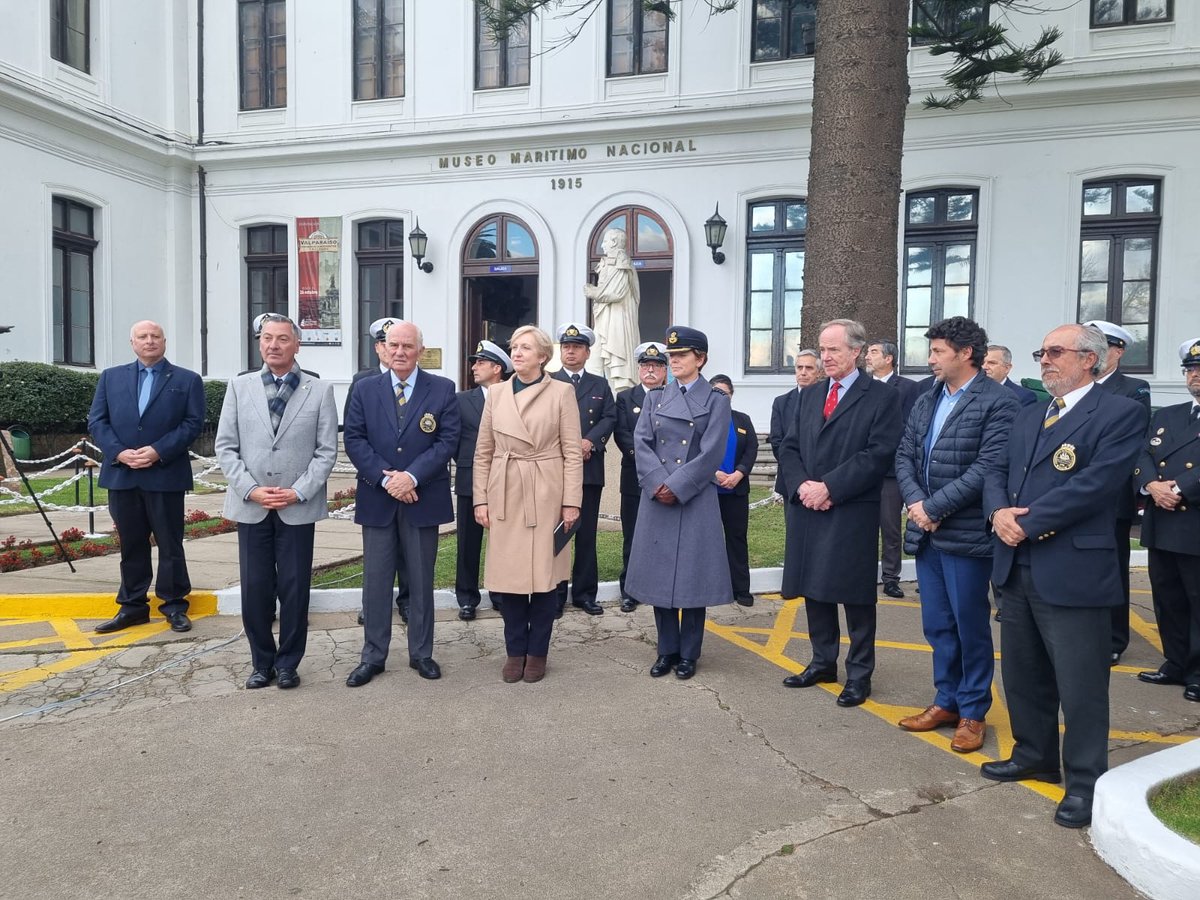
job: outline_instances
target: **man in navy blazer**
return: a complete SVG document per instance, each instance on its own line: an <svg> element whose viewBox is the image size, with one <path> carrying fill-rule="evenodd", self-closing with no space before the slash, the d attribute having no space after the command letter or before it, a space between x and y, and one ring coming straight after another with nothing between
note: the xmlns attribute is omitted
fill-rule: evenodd
<svg viewBox="0 0 1200 900"><path fill-rule="evenodd" d="M1111 626L1111 608L1123 601L1114 525L1120 493L1126 488L1143 438L1144 416L1137 401L1109 394L1095 385L1106 355L1104 336L1096 329L1066 324L1047 335L1035 357L1040 361L1043 383L1053 399L1050 404L1025 407L1017 416L1003 461L985 476L983 511L996 534L993 580L1003 588L1002 673L1015 743L1010 759L983 764L980 774L994 781L1060 781L1059 706L1065 726L1061 755L1066 774L1066 795L1056 810L1055 822L1074 829L1090 824L1095 781L1107 768Z"/></svg>
<svg viewBox="0 0 1200 900"><path fill-rule="evenodd" d="M439 525L454 519L448 464L457 449L460 429L460 412L453 381L418 369L417 362L424 349L422 332L411 322L398 321L387 330L386 346L390 357L390 371L361 381L352 395L344 427L344 448L359 473L354 520L363 527L364 565L363 607L364 643L360 665L348 676L347 686L359 687L384 670L391 638L391 598L398 554L402 554L410 593L408 635L410 664L423 678L438 679L441 671L433 658L433 580Z"/></svg>
<svg viewBox="0 0 1200 900"><path fill-rule="evenodd" d="M1004 345L994 344L989 344L982 366L984 373L991 379L1007 387L1016 397L1022 406L1027 406L1038 402L1038 396L1035 392L1012 381L1008 376L1012 368L1012 358L1010 349Z"/></svg>
<svg viewBox="0 0 1200 900"><path fill-rule="evenodd" d="M158 547L158 572L154 590L161 603L160 609L175 632L189 631L187 596L191 589L183 547L184 519L184 494L194 486L188 449L202 429L206 405L201 377L194 372L171 364L165 357L166 341L161 326L149 320L133 324L129 339L138 361L102 371L89 414L89 431L104 453L99 484L108 490L109 509L121 540L121 582L116 599L121 609L115 617L95 627L96 633L108 633L149 621L148 591L152 575L150 540L152 534Z"/></svg>

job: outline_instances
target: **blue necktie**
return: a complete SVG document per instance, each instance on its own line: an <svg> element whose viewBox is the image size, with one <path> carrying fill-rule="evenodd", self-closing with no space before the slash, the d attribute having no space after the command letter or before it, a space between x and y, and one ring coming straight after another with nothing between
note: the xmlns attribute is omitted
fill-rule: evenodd
<svg viewBox="0 0 1200 900"><path fill-rule="evenodd" d="M155 374L153 368L144 368L142 372L144 376L139 391L138 401L139 415L143 415L148 404L150 399L154 381Z"/></svg>

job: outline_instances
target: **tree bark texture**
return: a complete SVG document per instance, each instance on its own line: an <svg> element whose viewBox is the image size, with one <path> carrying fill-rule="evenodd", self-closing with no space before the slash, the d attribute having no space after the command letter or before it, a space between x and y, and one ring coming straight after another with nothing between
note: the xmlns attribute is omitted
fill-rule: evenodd
<svg viewBox="0 0 1200 900"><path fill-rule="evenodd" d="M872 339L897 340L898 300L897 237L904 125L908 99L907 52L908 0L838 0L818 4L806 247L802 346L816 347L820 323L833 318L850 318L862 321Z"/></svg>

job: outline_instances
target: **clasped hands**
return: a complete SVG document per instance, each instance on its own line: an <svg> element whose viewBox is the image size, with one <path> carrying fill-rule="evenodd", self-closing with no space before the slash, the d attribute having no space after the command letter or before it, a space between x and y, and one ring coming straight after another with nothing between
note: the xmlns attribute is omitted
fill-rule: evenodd
<svg viewBox="0 0 1200 900"><path fill-rule="evenodd" d="M383 474L387 479L387 484L383 487L391 497L399 502L411 504L417 502L418 496L415 483L407 473L394 470L384 470Z"/></svg>
<svg viewBox="0 0 1200 900"><path fill-rule="evenodd" d="M924 509L923 501L918 501L908 507L908 518L924 531L932 533L938 529L940 523L927 515Z"/></svg>
<svg viewBox="0 0 1200 900"><path fill-rule="evenodd" d="M151 446L147 445L143 447L134 449L130 448L121 451L117 456L117 460L128 468L135 469L142 469L150 467L160 459L158 452Z"/></svg>
<svg viewBox="0 0 1200 900"><path fill-rule="evenodd" d="M998 508L992 515L992 527L995 534L1008 546L1015 547L1028 538L1022 526L1017 522L1017 518L1028 513L1030 508L1022 507Z"/></svg>
<svg viewBox="0 0 1200 900"><path fill-rule="evenodd" d="M810 480L802 483L798 489L796 496L805 507L815 511L826 511L833 506L829 491L824 482Z"/></svg>
<svg viewBox="0 0 1200 900"><path fill-rule="evenodd" d="M1181 502L1182 496L1174 492L1175 480L1169 481L1155 481L1146 485L1146 491L1157 507L1167 510L1175 510Z"/></svg>
<svg viewBox="0 0 1200 900"><path fill-rule="evenodd" d="M655 490L653 495L653 499L668 506L673 505L678 502L677 497L669 487L664 483Z"/></svg>
<svg viewBox="0 0 1200 900"><path fill-rule="evenodd" d="M733 489L743 480L744 476L742 472L736 470L730 473L718 471L715 476L715 480L718 487L725 489Z"/></svg>
<svg viewBox="0 0 1200 900"><path fill-rule="evenodd" d="M291 488L258 486L249 493L248 499L267 509L278 510L297 502L299 498L295 491Z"/></svg>

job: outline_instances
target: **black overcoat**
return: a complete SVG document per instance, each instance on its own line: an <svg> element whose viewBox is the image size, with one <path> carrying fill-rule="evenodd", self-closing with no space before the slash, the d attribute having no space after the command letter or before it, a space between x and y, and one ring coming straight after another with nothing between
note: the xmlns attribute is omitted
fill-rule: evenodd
<svg viewBox="0 0 1200 900"><path fill-rule="evenodd" d="M893 387L876 381L861 370L827 421L822 416L829 382L820 382L802 390L793 426L788 429L779 451L787 502L796 505L793 527L787 531L782 590L784 598L804 597L818 601L851 604L873 604L877 601L878 531L881 485L902 436L900 395ZM815 511L802 506L796 495L801 483L811 480L827 484L833 505L827 511Z"/></svg>

